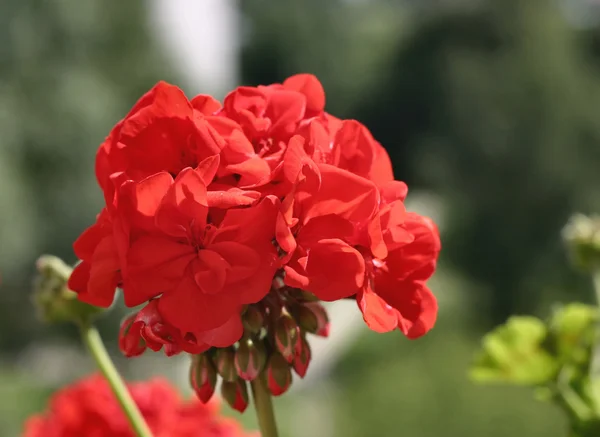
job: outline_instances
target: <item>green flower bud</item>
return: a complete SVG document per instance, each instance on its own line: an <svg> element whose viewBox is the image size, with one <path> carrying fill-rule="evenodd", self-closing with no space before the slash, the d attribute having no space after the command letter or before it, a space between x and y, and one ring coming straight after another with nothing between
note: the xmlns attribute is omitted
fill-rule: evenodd
<svg viewBox="0 0 600 437"><path fill-rule="evenodd" d="M237 372L235 366L235 354L232 348L219 348L216 352L214 359L214 361L217 371L222 377L225 381L235 381L237 378Z"/></svg>
<svg viewBox="0 0 600 437"><path fill-rule="evenodd" d="M589 217L582 214L575 214L570 219L566 226L563 228L562 235L573 263L576 267L589 272L600 267L600 217L596 216Z"/></svg>
<svg viewBox="0 0 600 437"><path fill-rule="evenodd" d="M320 336L327 337L329 333L329 321L327 313L324 307L319 302L309 302L301 305L297 305L292 308L292 313L301 329L307 332L315 334Z"/></svg>
<svg viewBox="0 0 600 437"><path fill-rule="evenodd" d="M274 339L276 348L287 361L291 363L294 358L297 344L299 340L299 330L298 326L292 317L284 313L275 323L274 332Z"/></svg>
<svg viewBox="0 0 600 437"><path fill-rule="evenodd" d="M36 263L38 274L34 281L34 288L33 301L42 319L48 322L56 323L63 322L80 322L87 321L95 315L105 310L104 309L92 306L78 300L77 294L67 288L67 282L71 274L73 269L56 256L44 255L39 258Z"/></svg>
<svg viewBox="0 0 600 437"><path fill-rule="evenodd" d="M267 367L267 384L270 391L274 396L278 396L286 392L292 384L292 376L290 366L283 356L276 352L270 357Z"/></svg>
<svg viewBox="0 0 600 437"><path fill-rule="evenodd" d="M232 381L223 381L221 388L221 393L224 400L234 409L241 413L245 411L249 403L248 392L245 380L239 379Z"/></svg>
<svg viewBox="0 0 600 437"><path fill-rule="evenodd" d="M264 325L264 315L260 309L253 305L249 305L244 313L242 318L245 329L251 333L256 334L260 332Z"/></svg>
<svg viewBox="0 0 600 437"><path fill-rule="evenodd" d="M194 355L192 358L192 362L190 368L190 384L200 401L206 404L212 397L215 390L217 379L217 372L208 356L205 353L200 355Z"/></svg>
<svg viewBox="0 0 600 437"><path fill-rule="evenodd" d="M246 340L242 339L238 348L235 354L235 367L240 378L249 381L254 380L260 373L264 367L266 362L266 352L264 346L259 342L255 342L250 339Z"/></svg>

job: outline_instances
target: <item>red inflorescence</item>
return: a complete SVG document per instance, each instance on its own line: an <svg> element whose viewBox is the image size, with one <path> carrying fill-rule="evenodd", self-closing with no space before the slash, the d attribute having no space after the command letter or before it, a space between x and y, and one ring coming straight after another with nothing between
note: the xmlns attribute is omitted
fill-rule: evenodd
<svg viewBox="0 0 600 437"><path fill-rule="evenodd" d="M147 348L173 354L183 351L195 354L236 344L250 325L281 314L281 299L291 302L298 293L323 301L355 298L368 326L379 333L398 329L411 339L423 335L436 323L437 301L425 284L435 269L441 245L437 228L430 219L405 210L406 184L394 180L390 158L364 125L354 120L341 120L325 112L325 94L319 81L310 74L298 74L277 85L235 88L221 103L203 94L188 100L178 87L161 82L148 92L114 128L97 152L96 175L107 204L94 223L73 245L80 260L68 284L85 303L106 307L112 304L117 286L122 289L126 306L146 305L124 322L119 343L127 356L139 355ZM294 316L300 331L326 336L330 325L320 303L298 300L307 304L283 312L283 316ZM295 346L282 334L278 350L304 374L308 347L297 347L305 360L298 361L292 353Z"/></svg>
<svg viewBox="0 0 600 437"><path fill-rule="evenodd" d="M31 417L25 424L24 437L134 437L135 435L105 380L99 375L93 375L59 391L51 398L49 410L44 414ZM258 433L246 433L237 422L220 416L217 403L204 404L198 401L184 401L177 392L166 380L157 379L146 382L133 383L129 385L130 392L155 437L259 437Z"/></svg>

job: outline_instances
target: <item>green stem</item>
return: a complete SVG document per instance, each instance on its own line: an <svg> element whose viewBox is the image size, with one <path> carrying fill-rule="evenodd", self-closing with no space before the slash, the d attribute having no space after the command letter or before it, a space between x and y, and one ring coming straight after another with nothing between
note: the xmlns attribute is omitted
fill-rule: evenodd
<svg viewBox="0 0 600 437"><path fill-rule="evenodd" d="M252 390L256 414L258 419L259 426L261 433L261 437L278 437L278 433L274 413L271 395L267 387L264 373L251 382Z"/></svg>
<svg viewBox="0 0 600 437"><path fill-rule="evenodd" d="M131 396L124 382L121 378L105 347L97 329L92 324L82 323L80 326L80 330L83 341L89 350L97 365L109 384L137 437L152 437L152 434L137 406Z"/></svg>
<svg viewBox="0 0 600 437"><path fill-rule="evenodd" d="M559 398L559 400L574 417L580 422L586 422L592 417L593 412L585 401L580 397L578 393L573 390L569 383L569 375L566 368L563 368L559 373L556 383L556 393Z"/></svg>

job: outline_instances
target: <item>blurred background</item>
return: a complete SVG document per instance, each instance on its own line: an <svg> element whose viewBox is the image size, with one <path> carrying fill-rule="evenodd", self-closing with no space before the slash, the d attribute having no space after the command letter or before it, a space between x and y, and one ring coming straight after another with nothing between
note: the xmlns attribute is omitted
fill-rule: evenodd
<svg viewBox="0 0 600 437"><path fill-rule="evenodd" d="M93 369L81 348L75 331L68 326L48 327L39 322L29 300L35 260L42 253L53 253L75 263L71 243L94 219L103 201L93 174L95 150L113 126L146 90L161 78L179 85L191 96L202 91L222 98L231 87L279 82L297 72L311 72L321 79L327 94L327 111L343 118L356 118L367 125L392 156L396 177L410 184L409 207L434 218L441 226L443 247L439 270L430 285L440 300L440 317L436 328L422 340L410 341L398 334L378 335L367 330L351 302L332 308L332 340L315 345L317 358L306 380L276 402L283 437L438 437L564 436L562 417L551 406L535 402L529 389L475 386L467 380L467 369L483 333L513 314L546 314L552 302L590 299L589 283L569 270L558 233L572 212L600 212L600 2L591 0L159 0L149 1L5 0L0 3L0 437L18 437L24 417L43 408L51 391ZM162 373L186 389L188 359L169 359L157 354L127 361L120 359L115 342L118 322L127 310L117 306L100 326L123 372L133 380ZM249 428L256 426L251 409L241 419Z"/></svg>

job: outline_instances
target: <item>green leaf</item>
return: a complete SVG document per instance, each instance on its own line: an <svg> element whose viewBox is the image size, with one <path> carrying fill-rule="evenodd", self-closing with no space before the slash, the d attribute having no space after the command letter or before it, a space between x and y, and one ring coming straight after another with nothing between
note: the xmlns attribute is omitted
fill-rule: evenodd
<svg viewBox="0 0 600 437"><path fill-rule="evenodd" d="M538 385L551 381L558 370L556 360L542 347L547 335L547 329L542 321L533 317L511 317L507 322L486 335L483 340L482 349L476 358L475 362L470 371L470 375L473 380L480 382L508 382L521 385Z"/></svg>
<svg viewBox="0 0 600 437"><path fill-rule="evenodd" d="M596 324L598 320L598 309L594 306L578 303L574 303L561 307L555 311L550 321L550 331L556 349L556 353L559 360L564 363L568 362L575 363L589 363L591 350L595 343L596 331Z"/></svg>

